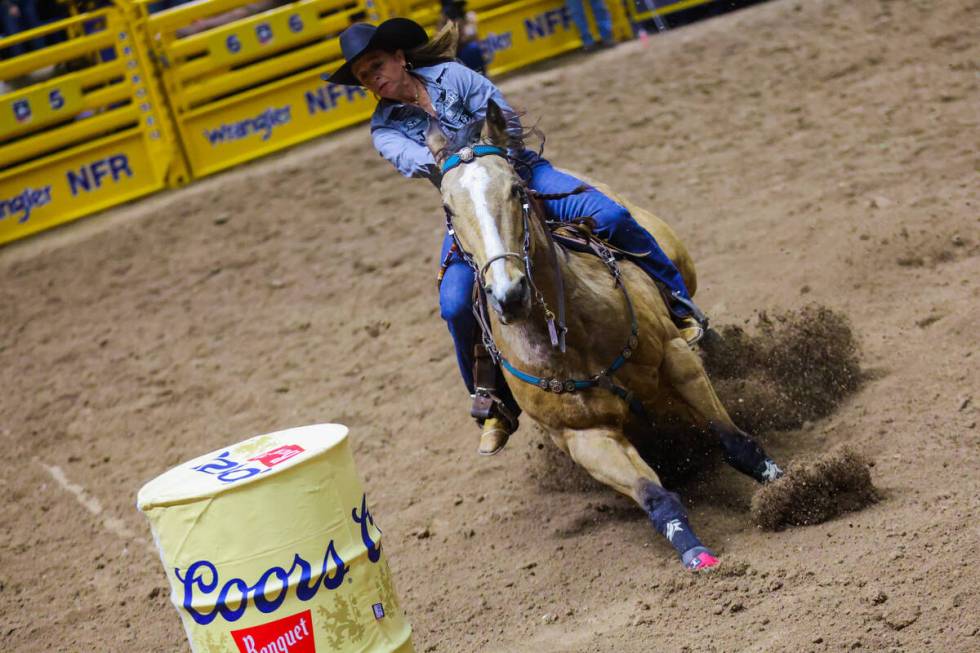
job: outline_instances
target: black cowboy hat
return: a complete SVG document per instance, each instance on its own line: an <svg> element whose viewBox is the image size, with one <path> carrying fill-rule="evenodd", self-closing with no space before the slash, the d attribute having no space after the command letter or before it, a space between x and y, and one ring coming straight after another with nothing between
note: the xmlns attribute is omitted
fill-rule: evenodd
<svg viewBox="0 0 980 653"><path fill-rule="evenodd" d="M351 68L358 58L370 51L378 49L393 50L410 50L428 42L428 36L424 28L416 22L406 18L396 17L387 20L376 26L365 23L357 23L347 28L339 37L341 48L345 63L333 74L324 73L321 77L326 81L336 84L362 86L354 75Z"/></svg>

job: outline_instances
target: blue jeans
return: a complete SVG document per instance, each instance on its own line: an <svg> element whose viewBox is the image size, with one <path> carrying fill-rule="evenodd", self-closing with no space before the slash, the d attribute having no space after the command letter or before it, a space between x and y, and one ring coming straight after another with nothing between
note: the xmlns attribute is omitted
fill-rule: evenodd
<svg viewBox="0 0 980 653"><path fill-rule="evenodd" d="M469 42L458 49L457 58L470 69L483 74L485 71L486 63L481 49L478 43L474 42Z"/></svg>
<svg viewBox="0 0 980 653"><path fill-rule="evenodd" d="M577 27L584 46L590 46L596 42L591 33L585 12L583 0L566 0L566 5L571 16ZM600 39L605 42L612 41L612 20L604 0L590 0L594 18L599 31Z"/></svg>
<svg viewBox="0 0 980 653"><path fill-rule="evenodd" d="M592 218L596 224L596 233L623 250L639 252L650 251L650 255L634 261L652 278L689 300L690 296L679 272L651 235L635 221L626 208L593 188L564 198L544 201L545 210L549 218L565 221L583 217ZM454 253L445 272L440 288L440 312L448 327L454 343L460 372L470 393L474 393L473 372L473 348L478 336L478 327L472 312L472 296L475 273L459 256ZM583 183L579 179L555 169L548 161L532 156L530 170L521 169L529 187L543 193L562 193L572 191ZM516 404L500 373L497 386L503 400L516 409ZM682 304L676 303L669 308L676 317L690 316L690 309ZM445 261L453 241L447 233L443 241L440 262Z"/></svg>

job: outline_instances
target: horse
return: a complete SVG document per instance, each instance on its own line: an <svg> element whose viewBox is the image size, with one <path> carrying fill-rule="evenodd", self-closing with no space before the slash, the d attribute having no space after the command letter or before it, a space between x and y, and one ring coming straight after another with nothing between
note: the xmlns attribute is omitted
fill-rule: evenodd
<svg viewBox="0 0 980 653"><path fill-rule="evenodd" d="M523 411L545 430L556 445L597 480L634 500L647 513L655 528L675 547L685 568L696 570L717 566L719 559L696 536L678 495L663 488L657 473L634 446L635 438L657 437L657 424L682 424L721 449L726 463L763 484L779 478L783 471L752 438L734 424L713 388L699 358L677 331L660 290L639 267L618 260L612 247L591 235L587 227L559 225L554 234L506 152L511 140L502 110L490 101L477 145L453 152L439 128L429 129L426 142L443 174L440 190L449 226L462 256L476 271L485 343L509 376L509 387ZM693 296L697 274L689 253L671 228L653 214L614 195L648 229L679 269ZM567 305L567 314L559 321L552 306Z"/></svg>

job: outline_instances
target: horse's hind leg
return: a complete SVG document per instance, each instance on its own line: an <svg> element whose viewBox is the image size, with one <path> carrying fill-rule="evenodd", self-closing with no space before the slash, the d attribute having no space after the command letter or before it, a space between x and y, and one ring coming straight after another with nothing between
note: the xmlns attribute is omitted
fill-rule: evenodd
<svg viewBox="0 0 980 653"><path fill-rule="evenodd" d="M717 396L698 357L682 339L674 338L666 346L663 367L664 377L687 404L698 420L698 426L707 430L718 439L723 449L726 463L761 483L771 482L782 476L783 472L779 467L753 439L735 425Z"/></svg>
<svg viewBox="0 0 980 653"><path fill-rule="evenodd" d="M573 459L599 481L634 499L646 512L658 532L665 536L681 557L682 563L690 569L695 570L713 566L718 562L712 553L703 545L690 526L686 512L677 495L664 489L653 469L649 467L636 450L621 433L613 429L588 429L584 430L568 430L563 434L565 447Z"/></svg>

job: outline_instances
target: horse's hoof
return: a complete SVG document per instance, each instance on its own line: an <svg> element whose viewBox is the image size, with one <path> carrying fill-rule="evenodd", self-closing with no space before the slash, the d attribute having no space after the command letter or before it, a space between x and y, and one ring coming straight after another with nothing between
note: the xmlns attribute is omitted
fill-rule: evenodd
<svg viewBox="0 0 980 653"><path fill-rule="evenodd" d="M685 567L691 571L698 571L708 569L712 567L717 566L720 562L711 551L704 547L697 547L685 553L682 557L682 561Z"/></svg>
<svg viewBox="0 0 980 653"><path fill-rule="evenodd" d="M699 347L704 351L708 352L724 343L724 339L716 329L709 327L705 331L703 336L698 343Z"/></svg>
<svg viewBox="0 0 980 653"><path fill-rule="evenodd" d="M478 451L480 455L487 456L493 455L499 452L506 444L511 434L511 430L507 427L506 422L498 418L489 418L485 421L483 431L480 437L480 443Z"/></svg>

